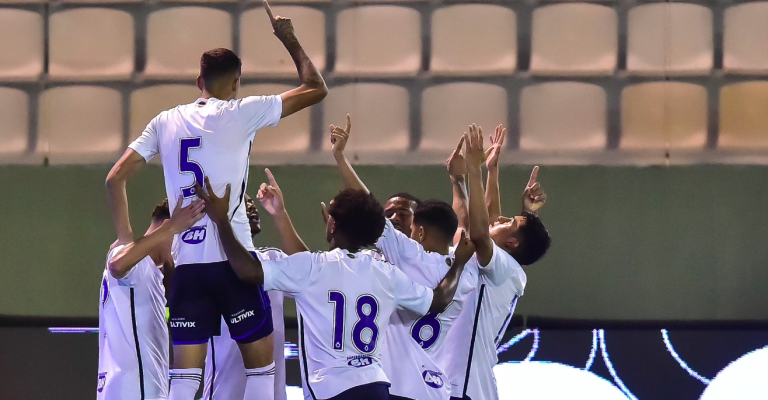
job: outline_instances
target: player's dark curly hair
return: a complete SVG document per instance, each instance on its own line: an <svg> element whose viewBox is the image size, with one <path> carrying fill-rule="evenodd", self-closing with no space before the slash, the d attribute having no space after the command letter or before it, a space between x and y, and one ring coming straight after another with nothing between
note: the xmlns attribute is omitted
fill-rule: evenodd
<svg viewBox="0 0 768 400"><path fill-rule="evenodd" d="M218 48L207 51L201 56L200 65L200 74L206 83L206 89L211 90L220 78L226 77L234 73L239 76L241 72L242 62L235 52L229 49L223 48Z"/></svg>
<svg viewBox="0 0 768 400"><path fill-rule="evenodd" d="M371 193L369 194L362 190L347 189L340 192L333 200L328 211L335 221L336 228L347 240L352 248L357 249L374 245L384 231L385 224L384 209Z"/></svg>
<svg viewBox="0 0 768 400"><path fill-rule="evenodd" d="M447 238L453 238L458 226L458 218L450 204L440 200L427 200L417 207L414 213L414 224L431 227L436 229Z"/></svg>
<svg viewBox="0 0 768 400"><path fill-rule="evenodd" d="M549 248L551 243L551 239L547 230L539 216L533 213L525 212L521 215L525 218L525 224L516 232L516 236L520 242L519 246L510 253L520 265L530 265L542 258Z"/></svg>
<svg viewBox="0 0 768 400"><path fill-rule="evenodd" d="M394 194L387 199L390 199L398 197L406 199L415 203L417 207L423 204L423 202L417 197L409 193L405 192L400 192Z"/></svg>
<svg viewBox="0 0 768 400"><path fill-rule="evenodd" d="M152 213L152 221L160 221L170 219L170 212L169 208L168 199L166 198L159 204L155 207Z"/></svg>

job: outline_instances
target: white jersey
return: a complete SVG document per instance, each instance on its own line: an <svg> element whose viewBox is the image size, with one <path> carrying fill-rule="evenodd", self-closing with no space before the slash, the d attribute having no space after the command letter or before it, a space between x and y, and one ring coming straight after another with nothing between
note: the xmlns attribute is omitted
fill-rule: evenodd
<svg viewBox="0 0 768 400"><path fill-rule="evenodd" d="M468 297L476 287L478 273L476 263L468 263L461 276L453 301L445 311L439 314L432 313L422 316L406 310L401 310L393 315L387 339L387 351L382 358L385 371L392 384L390 394L420 400L435 399L446 399L450 394L450 385L444 372L445 366L435 362L439 353L445 352L444 340L447 333L459 315ZM383 235L376 244L387 260L391 262L415 282L430 288L436 288L448 272L454 261L453 250L447 255L427 251L417 242L395 229L388 219Z"/></svg>
<svg viewBox="0 0 768 400"><path fill-rule="evenodd" d="M325 399L335 396L351 388L375 382L389 382L381 364L381 352L387 337L387 330L390 318L396 309L407 309L423 316L428 312L433 296L432 290L414 282L391 264L382 260L380 255L367 249L354 254L339 248L328 252L306 252L295 254L278 261L263 261L265 290L279 290L294 296L300 317L300 345L306 386L314 398Z"/></svg>
<svg viewBox="0 0 768 400"><path fill-rule="evenodd" d="M219 400L242 399L245 393L246 383L245 369L241 353L235 341L231 339L227 324L222 317L221 326L221 335L211 338L206 359L204 389L202 398L206 400ZM274 381L275 387L275 400L286 400L285 378L284 335L283 305L284 297L282 292L274 291L268 293L271 305L274 329L273 334L275 343L274 359L276 372ZM255 255L261 260L278 260L288 255L276 248L258 248Z"/></svg>
<svg viewBox="0 0 768 400"><path fill-rule="evenodd" d="M447 364L447 373L452 383L452 396L461 397L465 394L473 400L499 400L492 368L498 361L496 350L511 320L518 298L522 296L527 279L522 267L514 258L494 243L493 248L493 255L488 265L484 267L479 265L478 287L469 298L457 320L453 329L449 331L445 344L447 351L441 361ZM478 265L476 254L470 262Z"/></svg>
<svg viewBox="0 0 768 400"><path fill-rule="evenodd" d="M170 210L174 210L178 197L183 194L185 206L195 198L194 185L196 181L202 184L205 176L209 177L214 192L220 196L224 194L227 184L231 184L230 219L235 235L247 250L254 251L243 198L246 190L249 167L249 155L256 130L266 126L274 126L279 122L282 111L282 101L280 95L272 96L253 96L236 100L224 101L213 98L203 99L162 112L149 123L143 133L128 146L148 161L159 152L163 166L167 196ZM177 236L178 255L177 265L218 262L226 260L215 225L206 216L193 227Z"/></svg>
<svg viewBox="0 0 768 400"><path fill-rule="evenodd" d="M97 400L133 400L141 398L147 400L166 399L168 395L169 357L169 338L165 315L165 290L162 283L163 275L150 257L146 257L134 266L124 278L115 279L106 267L104 271L100 297L99 320L99 358L97 396ZM118 253L125 246L117 246L109 252L108 261Z"/></svg>

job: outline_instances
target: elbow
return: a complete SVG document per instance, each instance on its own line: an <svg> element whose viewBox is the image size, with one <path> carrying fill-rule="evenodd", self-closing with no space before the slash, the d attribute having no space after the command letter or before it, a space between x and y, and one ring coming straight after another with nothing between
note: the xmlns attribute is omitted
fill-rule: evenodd
<svg viewBox="0 0 768 400"><path fill-rule="evenodd" d="M108 266L109 273L116 279L120 279L126 276L130 269L130 267L121 262L121 260L117 257L116 257L109 261Z"/></svg>
<svg viewBox="0 0 768 400"><path fill-rule="evenodd" d="M319 82L315 88L314 89L316 93L316 102L318 103L326 98L329 93L329 90L322 77L319 81Z"/></svg>

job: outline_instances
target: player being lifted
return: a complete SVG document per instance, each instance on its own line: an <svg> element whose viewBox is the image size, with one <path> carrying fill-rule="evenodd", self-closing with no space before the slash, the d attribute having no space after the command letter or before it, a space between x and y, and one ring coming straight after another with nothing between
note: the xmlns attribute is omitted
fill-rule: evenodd
<svg viewBox="0 0 768 400"><path fill-rule="evenodd" d="M151 121L109 173L107 185L113 216L118 232L118 244L132 241L125 186L127 179L155 155L160 154L163 166L167 193L173 208L180 193L185 204L195 198L195 183L201 183L204 176L208 176L214 188L221 191L229 184L237 190L229 205L231 223L237 239L250 251L254 251L243 202L248 174L250 150L256 131L265 126L275 126L280 119L321 101L328 93L322 77L297 41L290 18L274 17L266 1L265 8L276 36L282 42L296 64L301 84L298 88L273 96L253 96L235 100L240 84L241 60L229 49L216 49L204 53L201 59L201 73L197 81L203 95L195 101L161 113ZM171 400L191 400L197 391L205 358L208 339L218 331L221 316L225 316L232 338L238 342L248 374L245 397L271 399L274 377L270 372L273 368L272 321L269 302L261 287L242 282L234 275L221 248L215 225L206 217L199 224L179 236L177 266L170 294L171 334L174 344L174 370L171 375Z"/></svg>
<svg viewBox="0 0 768 400"><path fill-rule="evenodd" d="M154 208L150 226L143 237L129 243L116 246L109 251L102 281L99 314L99 361L97 395L97 400L168 399L168 333L165 312L166 303L163 270L172 269L174 264L171 252L173 235L186 230L203 217L204 204L199 200L182 209L179 201L171 218L167 200Z"/></svg>
<svg viewBox="0 0 768 400"><path fill-rule="evenodd" d="M380 366L381 350L386 338L390 316L397 309L407 309L421 315L431 312L442 313L454 296L464 264L472 256L473 248L465 238L456 249L455 262L446 276L434 291L412 281L392 265L381 260L377 253L363 248L374 244L383 232L385 224L383 209L373 196L365 191L349 189L340 192L329 205L325 236L333 249L326 252L302 252L277 261L262 261L251 256L235 237L228 219L230 187L226 189L223 199L216 197L211 186L207 184L207 194L202 193L210 218L218 224L222 244L232 266L240 278L248 282L263 283L267 290L279 290L294 295L300 316L300 341L304 374L309 392L314 399L349 399L384 400L389 398L387 377Z"/></svg>
<svg viewBox="0 0 768 400"><path fill-rule="evenodd" d="M385 372L391 383L390 391L392 399L445 400L450 396L450 387L442 366L433 361L439 353L444 352L443 339L462 309L466 298L474 289L477 283L477 263L470 263L464 270L457 290L449 307L443 313L432 313L422 316L407 310L400 310L392 315L382 362ZM406 215L409 225L396 227L391 218L387 220L382 236L378 238L376 245L388 260L415 282L430 288L437 287L454 262L453 245L454 234L458 227L458 219L450 204L436 199L419 204L413 213ZM369 192L350 164L344 153L351 129L351 122L348 115L345 129L331 125L332 150L346 187ZM410 237L403 232L406 227Z"/></svg>
<svg viewBox="0 0 768 400"><path fill-rule="evenodd" d="M536 183L536 167L533 172L524 196L524 213L511 219L500 215L491 225L489 219L489 208L484 199L481 167L484 157L482 130L473 124L463 138L466 148L465 154L469 195L469 214L470 238L478 250L470 263L476 262L479 272L478 284L446 338L447 353L444 361L452 384L452 397L458 399L485 400L499 399L492 368L497 362L496 348L509 323L518 299L522 295L526 282L526 277L521 265L531 265L545 254L550 244L550 237L540 218L534 212L544 203L545 197Z"/></svg>

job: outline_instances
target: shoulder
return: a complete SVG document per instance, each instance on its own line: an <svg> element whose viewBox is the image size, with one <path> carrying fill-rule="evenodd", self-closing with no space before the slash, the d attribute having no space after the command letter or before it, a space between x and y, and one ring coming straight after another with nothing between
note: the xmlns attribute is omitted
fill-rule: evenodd
<svg viewBox="0 0 768 400"><path fill-rule="evenodd" d="M255 250L257 257L262 260L279 260L288 256L288 255L278 248L274 247L262 246L264 247L257 247Z"/></svg>

